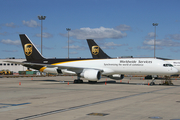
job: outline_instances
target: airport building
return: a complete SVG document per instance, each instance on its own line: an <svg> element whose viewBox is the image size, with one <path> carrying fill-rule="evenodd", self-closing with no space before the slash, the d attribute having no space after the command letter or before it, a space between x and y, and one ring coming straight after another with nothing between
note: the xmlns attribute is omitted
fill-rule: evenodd
<svg viewBox="0 0 180 120"><path fill-rule="evenodd" d="M27 67L25 67L19 64L4 62L7 61L15 61L19 62L26 61L26 59L21 59L9 58L7 59L0 59L0 72L2 70L6 70L13 71L13 73L18 73L20 71L26 71L27 69Z"/></svg>

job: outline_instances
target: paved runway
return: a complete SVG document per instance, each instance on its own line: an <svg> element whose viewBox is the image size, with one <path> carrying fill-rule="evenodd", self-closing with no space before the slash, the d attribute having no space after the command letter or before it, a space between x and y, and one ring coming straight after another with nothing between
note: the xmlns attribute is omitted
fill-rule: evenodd
<svg viewBox="0 0 180 120"><path fill-rule="evenodd" d="M74 84L73 81L77 77L65 76L59 76L57 77L38 77L30 78L26 77L22 78L0 78L0 118L3 120L60 120L103 120L150 120L154 119L173 120L180 120L180 79L176 80L173 80L174 86L166 86L158 85L150 86L146 85L151 81L144 80L141 78L134 78L126 77L121 81L114 81L109 79L103 78L96 84L90 84L85 79L83 84ZM159 80L155 83L160 83L163 81Z"/></svg>

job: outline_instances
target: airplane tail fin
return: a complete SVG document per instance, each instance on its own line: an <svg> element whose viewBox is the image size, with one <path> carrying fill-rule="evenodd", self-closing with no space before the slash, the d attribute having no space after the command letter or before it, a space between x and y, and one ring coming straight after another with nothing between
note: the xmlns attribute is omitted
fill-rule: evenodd
<svg viewBox="0 0 180 120"><path fill-rule="evenodd" d="M91 52L92 56L94 59L99 59L110 58L112 57L110 57L105 53L103 51L95 42L93 39L87 39L87 42L89 46L89 48Z"/></svg>
<svg viewBox="0 0 180 120"><path fill-rule="evenodd" d="M24 34L21 34L19 35L21 40L22 45L26 58L27 61L32 61L45 59L39 52L38 50L28 37Z"/></svg>

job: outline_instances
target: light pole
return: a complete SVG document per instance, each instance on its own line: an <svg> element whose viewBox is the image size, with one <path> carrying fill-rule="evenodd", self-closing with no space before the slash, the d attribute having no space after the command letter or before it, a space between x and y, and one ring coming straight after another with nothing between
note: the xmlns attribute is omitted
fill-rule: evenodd
<svg viewBox="0 0 180 120"><path fill-rule="evenodd" d="M68 60L69 58L69 30L70 32L71 28L66 28L66 29L68 32Z"/></svg>
<svg viewBox="0 0 180 120"><path fill-rule="evenodd" d="M155 54L156 42L156 26L158 26L158 23L154 23L151 25L155 26L154 41L154 59L156 57Z"/></svg>
<svg viewBox="0 0 180 120"><path fill-rule="evenodd" d="M43 20L45 20L46 16L38 16L38 19L41 20L41 55L42 53L42 29L43 31L42 27L43 28L42 24L43 26L42 21Z"/></svg>

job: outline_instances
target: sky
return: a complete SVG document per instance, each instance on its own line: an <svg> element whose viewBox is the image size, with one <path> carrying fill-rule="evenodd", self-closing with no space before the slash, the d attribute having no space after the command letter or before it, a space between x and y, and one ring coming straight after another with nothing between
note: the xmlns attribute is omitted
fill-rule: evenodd
<svg viewBox="0 0 180 120"><path fill-rule="evenodd" d="M41 53L41 22L38 18L39 15L46 16L46 19L42 21L43 27L43 48L42 53L45 58L68 58L68 32L65 28L72 28L69 32L69 58L92 58L86 39L94 39L99 46L111 57L129 56L138 57L154 57L154 46L155 26L151 25L154 23L159 23L156 27L156 45L155 56L160 57L174 59L180 59L180 1L178 0L0 0L0 57L1 59L13 57L18 58L25 58L22 46L20 41L19 34L26 34L39 50Z"/></svg>

